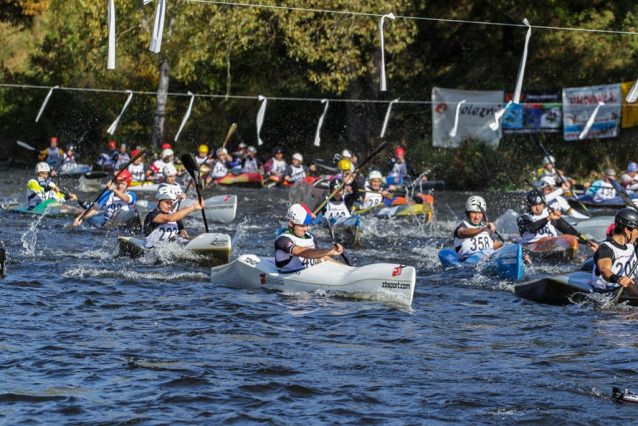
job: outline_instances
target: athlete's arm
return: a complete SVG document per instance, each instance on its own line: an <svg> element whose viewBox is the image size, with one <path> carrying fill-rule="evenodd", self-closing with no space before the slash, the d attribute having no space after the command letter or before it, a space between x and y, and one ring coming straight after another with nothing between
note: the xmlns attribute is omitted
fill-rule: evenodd
<svg viewBox="0 0 638 426"><path fill-rule="evenodd" d="M161 223L176 222L181 220L191 213L196 210L202 210L205 206L204 200L198 200L197 202L190 206L184 209L174 213L170 214L164 214L166 213L158 214L153 220L153 222L163 224Z"/></svg>
<svg viewBox="0 0 638 426"><path fill-rule="evenodd" d="M598 258L597 267L601 274L604 280L611 283L617 283L623 287L627 287L635 283L631 278L624 276L620 277L616 275L614 275L611 269L613 265L612 258L608 257Z"/></svg>

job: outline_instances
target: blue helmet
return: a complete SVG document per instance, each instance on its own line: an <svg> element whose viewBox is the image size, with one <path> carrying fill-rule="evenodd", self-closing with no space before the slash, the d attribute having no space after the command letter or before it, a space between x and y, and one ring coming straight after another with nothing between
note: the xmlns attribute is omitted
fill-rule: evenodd
<svg viewBox="0 0 638 426"><path fill-rule="evenodd" d="M638 172L638 164L634 162L630 162L627 169L628 172Z"/></svg>

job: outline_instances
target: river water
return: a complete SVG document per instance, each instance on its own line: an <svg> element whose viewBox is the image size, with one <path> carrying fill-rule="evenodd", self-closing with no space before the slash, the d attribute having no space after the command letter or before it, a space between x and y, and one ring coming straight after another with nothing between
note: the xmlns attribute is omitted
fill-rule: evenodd
<svg viewBox="0 0 638 426"><path fill-rule="evenodd" d="M351 300L323 294L286 294L238 290L210 284L208 269L166 256L164 264L113 257L115 238L93 228L71 229L69 220L23 217L0 210L0 237L8 253L7 277L0 282L0 306L4 321L0 331L0 424L258 424L315 424L338 423L394 424L605 424L632 421L638 413L632 406L614 404L610 398L612 385L638 390L637 309L622 306L604 307L590 303L560 307L540 305L515 297L512 283L462 270L441 272L436 251L451 244L451 234L469 193L435 193L436 225L430 227L413 219L365 222L362 234L365 249L347 251L352 261L359 265L377 262L399 262L417 267L418 277L413 305L409 308L386 301ZM238 218L230 225L211 224L211 230L239 234L232 257L242 254L272 255L273 238L291 197L287 190L209 189L206 195L236 193L239 199ZM2 206L23 201L28 172L24 171L0 172ZM520 202L517 196L486 194L492 218ZM567 271L577 265L536 262L531 274ZM203 221L195 217L186 221L192 235L203 231ZM318 230L319 240L328 243L327 233Z"/></svg>

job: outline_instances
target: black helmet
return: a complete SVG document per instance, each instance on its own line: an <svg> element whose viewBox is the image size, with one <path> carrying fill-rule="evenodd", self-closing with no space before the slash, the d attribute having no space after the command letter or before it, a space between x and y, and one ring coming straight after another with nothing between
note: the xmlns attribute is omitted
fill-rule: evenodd
<svg viewBox="0 0 638 426"><path fill-rule="evenodd" d="M530 206L542 204L544 203L543 198L539 192L535 190L532 190L528 192L526 196L528 205Z"/></svg>
<svg viewBox="0 0 638 426"><path fill-rule="evenodd" d="M633 229L638 228L638 211L632 208L623 208L616 213L614 223L616 228L631 228Z"/></svg>
<svg viewBox="0 0 638 426"><path fill-rule="evenodd" d="M335 178L330 181L330 191L334 191L337 187L343 184L343 180L339 178Z"/></svg>
<svg viewBox="0 0 638 426"><path fill-rule="evenodd" d="M283 153L284 151L282 147L278 146L276 146L273 151L274 154Z"/></svg>

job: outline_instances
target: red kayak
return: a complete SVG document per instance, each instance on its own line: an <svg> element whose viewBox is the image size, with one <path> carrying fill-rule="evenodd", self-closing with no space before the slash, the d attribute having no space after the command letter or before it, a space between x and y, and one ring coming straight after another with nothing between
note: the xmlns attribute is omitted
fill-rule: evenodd
<svg viewBox="0 0 638 426"><path fill-rule="evenodd" d="M259 187L263 187L264 182L262 174L258 172L253 172L249 173L243 173L238 175L228 174L221 178L215 179L215 182L222 185L229 185Z"/></svg>

